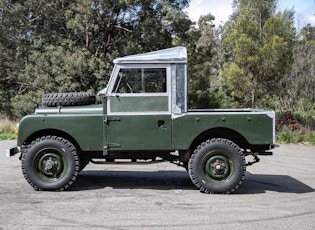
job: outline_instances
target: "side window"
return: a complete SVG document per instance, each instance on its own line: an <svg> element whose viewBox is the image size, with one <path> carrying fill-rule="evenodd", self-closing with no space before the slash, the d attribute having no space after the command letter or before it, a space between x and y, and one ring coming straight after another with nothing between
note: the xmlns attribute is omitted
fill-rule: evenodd
<svg viewBox="0 0 315 230"><path fill-rule="evenodd" d="M161 93L166 92L166 68L130 68L128 69L120 69L113 90L114 93Z"/></svg>
<svg viewBox="0 0 315 230"><path fill-rule="evenodd" d="M120 69L120 71L118 74L113 91L113 92L118 93L140 93L141 91L141 69Z"/></svg>

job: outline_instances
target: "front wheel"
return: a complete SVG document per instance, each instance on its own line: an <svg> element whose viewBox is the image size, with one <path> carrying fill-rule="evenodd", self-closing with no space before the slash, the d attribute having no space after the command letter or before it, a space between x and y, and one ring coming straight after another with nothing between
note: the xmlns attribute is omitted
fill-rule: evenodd
<svg viewBox="0 0 315 230"><path fill-rule="evenodd" d="M232 193L239 187L244 179L246 170L246 163L244 154L236 144L226 139L211 139L204 142L197 147L190 159L188 167L189 174L192 181L200 190L201 192L208 193Z"/></svg>
<svg viewBox="0 0 315 230"><path fill-rule="evenodd" d="M23 152L22 159L22 171L25 178L30 185L36 190L44 190L61 191L69 187L73 183L77 176L80 168L80 164L76 149L72 143L63 138L55 136L44 136L35 140L29 145L26 148Z"/></svg>

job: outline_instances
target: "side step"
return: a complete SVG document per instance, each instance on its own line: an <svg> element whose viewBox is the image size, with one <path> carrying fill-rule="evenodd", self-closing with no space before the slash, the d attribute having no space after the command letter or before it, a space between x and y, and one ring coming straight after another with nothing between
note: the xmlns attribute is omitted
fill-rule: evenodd
<svg viewBox="0 0 315 230"><path fill-rule="evenodd" d="M168 162L170 161L163 160L159 160L143 161L128 161L124 160L116 161L99 161L91 160L91 163L98 164L116 164L131 165L135 165L142 164L147 165L159 163Z"/></svg>

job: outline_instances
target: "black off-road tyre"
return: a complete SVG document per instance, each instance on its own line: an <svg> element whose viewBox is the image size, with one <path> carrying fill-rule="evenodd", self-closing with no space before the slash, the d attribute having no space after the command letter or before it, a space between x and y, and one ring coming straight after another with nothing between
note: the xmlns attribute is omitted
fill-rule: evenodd
<svg viewBox="0 0 315 230"><path fill-rule="evenodd" d="M225 139L211 139L204 142L196 148L189 161L188 169L191 180L200 191L206 193L211 193L228 194L234 192L241 184L245 178L246 166L245 156L242 150L232 141Z"/></svg>
<svg viewBox="0 0 315 230"><path fill-rule="evenodd" d="M67 140L63 138L55 136L44 136L35 140L24 149L22 155L22 171L26 180L35 190L40 191L44 190L53 191L61 191L67 189L75 180L79 172L80 166L79 156L78 155L75 146Z"/></svg>
<svg viewBox="0 0 315 230"><path fill-rule="evenodd" d="M96 96L92 93L86 92L71 92L69 93L54 93L44 94L42 97L42 102L43 106L51 107L62 106L75 106L86 105L95 104L96 100Z"/></svg>

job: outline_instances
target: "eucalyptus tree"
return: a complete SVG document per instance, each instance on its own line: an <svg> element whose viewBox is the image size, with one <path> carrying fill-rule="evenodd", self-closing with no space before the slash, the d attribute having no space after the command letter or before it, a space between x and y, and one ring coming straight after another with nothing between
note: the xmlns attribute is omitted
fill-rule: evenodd
<svg viewBox="0 0 315 230"><path fill-rule="evenodd" d="M8 69L4 65L0 67L0 71L6 73L0 76L9 81L9 88L14 85L16 95L10 94L8 99L16 109L16 114L23 116L25 107L30 108L33 103L41 94L49 92L82 91L97 91L100 87L104 87L108 79L114 58L121 56L171 47L173 37L184 35L190 27L191 22L184 10L189 5L189 0L148 0L144 1L136 0L48 0L1 0L0 11L1 29L0 42L0 49L5 51L0 60L12 67Z"/></svg>
<svg viewBox="0 0 315 230"><path fill-rule="evenodd" d="M221 56L222 52L221 27L216 27L214 23L215 18L211 13L200 16L197 25L192 26L188 32L183 36L175 38L174 45L183 45L187 47L188 53L189 91L188 89L189 99L189 104L190 108L218 108L224 106L225 98L222 88L222 81L220 73L222 62Z"/></svg>
<svg viewBox="0 0 315 230"><path fill-rule="evenodd" d="M283 110L292 111L304 118L310 127L315 127L315 27L308 25L302 29L300 35L300 39L296 43L293 50L293 61L290 72L287 73L285 78L280 81L281 85L283 89L280 94L278 107Z"/></svg>
<svg viewBox="0 0 315 230"><path fill-rule="evenodd" d="M286 72L290 70L290 66L292 62L292 51L295 39L295 34L293 12L289 11L277 12L277 0L263 0L259 1L253 0L234 0L234 12L230 20L226 24L226 32L224 41L230 52L230 59L225 63L223 74L226 83L231 90L231 94L238 105L246 107L268 106L274 95L276 95L279 89L279 81L284 77Z"/></svg>

